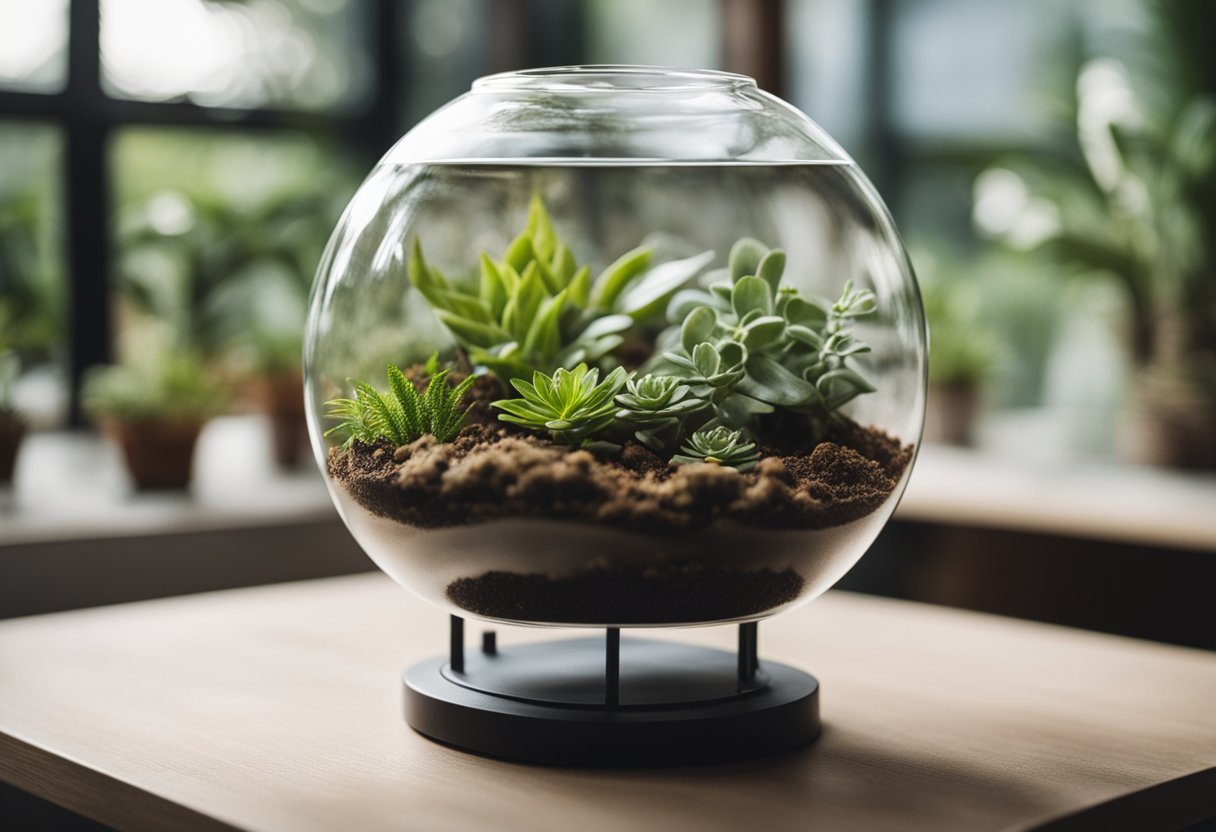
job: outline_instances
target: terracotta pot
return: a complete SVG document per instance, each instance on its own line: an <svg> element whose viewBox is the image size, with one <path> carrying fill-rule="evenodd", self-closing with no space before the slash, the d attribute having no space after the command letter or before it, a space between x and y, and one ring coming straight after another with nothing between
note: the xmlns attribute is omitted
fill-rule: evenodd
<svg viewBox="0 0 1216 832"><path fill-rule="evenodd" d="M25 433L26 427L24 422L16 416L0 414L0 485L7 485L12 481L17 453Z"/></svg>
<svg viewBox="0 0 1216 832"><path fill-rule="evenodd" d="M119 445L136 488L140 490L179 490L187 488L192 476L194 449L203 424L203 420L181 420L166 422L138 422L110 421L105 424L105 430Z"/></svg>
<svg viewBox="0 0 1216 832"><path fill-rule="evenodd" d="M974 440L974 429L980 405L980 392L977 385L966 383L931 383L928 389L924 433L925 441L957 445L972 445Z"/></svg>
<svg viewBox="0 0 1216 832"><path fill-rule="evenodd" d="M306 445L306 427L302 375L298 370L265 375L259 379L260 397L271 426L274 459L278 466L286 470L299 466L302 451Z"/></svg>
<svg viewBox="0 0 1216 832"><path fill-rule="evenodd" d="M1143 372L1140 376L1132 398L1129 429L1124 435L1122 444L1125 456L1138 463L1162 467L1207 471L1216 470L1216 394L1178 377L1162 373Z"/></svg>

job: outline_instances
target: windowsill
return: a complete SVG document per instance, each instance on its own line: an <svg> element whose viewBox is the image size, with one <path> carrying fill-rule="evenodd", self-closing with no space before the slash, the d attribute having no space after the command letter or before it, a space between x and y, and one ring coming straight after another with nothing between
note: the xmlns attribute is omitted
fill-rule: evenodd
<svg viewBox="0 0 1216 832"><path fill-rule="evenodd" d="M1189 474L1109 462L1063 458L1053 462L1033 458L1025 459L986 451L927 445L921 451L908 488L896 514L896 519L961 526L976 526L1177 549L1216 551L1216 475Z"/></svg>
<svg viewBox="0 0 1216 832"><path fill-rule="evenodd" d="M335 512L313 461L304 457L298 472L278 472L270 457L269 427L263 418L255 416L230 416L214 420L205 428L196 451L194 483L188 493L139 493L132 488L116 446L99 436L66 432L36 433L28 438L20 451L14 489L0 498L0 545L36 542L117 537L297 523L335 518Z"/></svg>
<svg viewBox="0 0 1216 832"><path fill-rule="evenodd" d="M313 461L304 458L299 472L282 473L272 464L267 424L258 416L230 416L215 420L204 431L197 450L195 481L188 494L133 492L115 446L94 434L35 433L21 450L15 488L0 509L0 545L109 538L293 524L337 518ZM1179 549L1216 550L1216 476L1185 474L1098 461L1023 459L995 452L925 445L896 518L911 521L1045 533Z"/></svg>

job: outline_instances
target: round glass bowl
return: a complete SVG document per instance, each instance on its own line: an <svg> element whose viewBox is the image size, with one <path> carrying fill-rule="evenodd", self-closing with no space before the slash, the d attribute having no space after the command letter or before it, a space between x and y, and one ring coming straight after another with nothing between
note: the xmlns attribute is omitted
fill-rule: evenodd
<svg viewBox="0 0 1216 832"><path fill-rule="evenodd" d="M760 619L825 591L861 557L891 515L909 476L923 422L926 347L924 321L914 276L888 212L862 172L816 124L745 77L714 72L595 66L534 70L486 78L408 132L372 171L345 211L322 259L313 293L305 352L308 415L314 447L336 504L353 535L379 566L404 586L455 613L520 624L595 626L680 626Z"/></svg>

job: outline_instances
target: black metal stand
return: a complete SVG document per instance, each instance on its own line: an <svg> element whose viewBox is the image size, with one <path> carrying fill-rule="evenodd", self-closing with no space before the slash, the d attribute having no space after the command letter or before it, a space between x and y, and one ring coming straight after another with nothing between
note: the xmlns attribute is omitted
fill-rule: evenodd
<svg viewBox="0 0 1216 832"><path fill-rule="evenodd" d="M740 624L737 653L650 639L621 639L620 628L607 628L605 639L581 638L499 649L494 631L483 632L480 652L465 654L463 618L451 616L449 657L425 661L405 673L405 716L412 728L436 741L478 754L531 763L588 766L653 766L731 760L791 750L809 744L819 733L818 682L806 673L784 665L757 659L757 622Z"/></svg>

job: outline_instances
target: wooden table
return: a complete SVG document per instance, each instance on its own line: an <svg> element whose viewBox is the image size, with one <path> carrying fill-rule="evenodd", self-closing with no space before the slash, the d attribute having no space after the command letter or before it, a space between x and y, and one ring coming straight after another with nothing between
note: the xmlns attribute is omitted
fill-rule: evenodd
<svg viewBox="0 0 1216 832"><path fill-rule="evenodd" d="M557 770L491 761L441 747L413 733L401 720L399 672L405 665L445 649L446 618L378 575L363 575L20 619L0 624L0 780L121 829L146 830L551 830L826 830L1171 829L1216 816L1216 655L962 612L836 593L761 626L761 655L807 667L823 684L824 735L805 752L743 764L648 771ZM716 627L675 634L690 641L730 647L734 630ZM502 643L551 637L546 631L510 630L499 635Z"/></svg>

